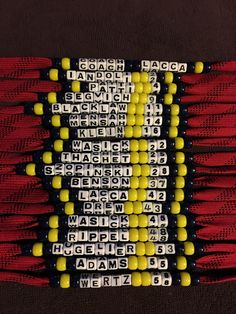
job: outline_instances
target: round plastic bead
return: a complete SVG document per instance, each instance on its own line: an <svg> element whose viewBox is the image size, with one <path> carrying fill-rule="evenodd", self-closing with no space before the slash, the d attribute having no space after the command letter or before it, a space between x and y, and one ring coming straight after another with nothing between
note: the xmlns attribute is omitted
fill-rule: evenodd
<svg viewBox="0 0 236 314"><path fill-rule="evenodd" d="M137 200L143 202L141 201L145 201L147 196L146 190L144 189L138 189L137 192Z"/></svg>
<svg viewBox="0 0 236 314"><path fill-rule="evenodd" d="M61 66L63 70L69 70L70 68L70 58L65 57L61 59Z"/></svg>
<svg viewBox="0 0 236 314"><path fill-rule="evenodd" d="M138 201L136 201L132 203L133 205L133 211L135 214L139 214L142 213L143 209L142 202Z"/></svg>
<svg viewBox="0 0 236 314"><path fill-rule="evenodd" d="M191 284L191 277L189 273L187 272L181 272L180 274L181 282L181 286L190 286Z"/></svg>
<svg viewBox="0 0 236 314"><path fill-rule="evenodd" d="M132 138L133 136L133 130L132 126L125 126L124 133L125 138Z"/></svg>
<svg viewBox="0 0 236 314"><path fill-rule="evenodd" d="M142 140L139 140L139 151L143 152L148 150L148 141L144 139L140 139Z"/></svg>
<svg viewBox="0 0 236 314"><path fill-rule="evenodd" d="M135 83L135 92L138 92L136 93L141 94L143 91L144 86L143 83L139 82L137 83Z"/></svg>
<svg viewBox="0 0 236 314"><path fill-rule="evenodd" d="M49 92L47 96L48 100L49 103L52 104L57 102L57 96L56 92Z"/></svg>
<svg viewBox="0 0 236 314"><path fill-rule="evenodd" d="M132 166L132 175L135 176L139 177L141 175L142 167L138 164L136 164Z"/></svg>
<svg viewBox="0 0 236 314"><path fill-rule="evenodd" d="M180 203L176 201L172 201L174 202L171 202L171 214L179 214L181 209Z"/></svg>
<svg viewBox="0 0 236 314"><path fill-rule="evenodd" d="M69 288L70 286L70 275L68 274L62 274L60 277L60 287L63 288Z"/></svg>
<svg viewBox="0 0 236 314"><path fill-rule="evenodd" d="M58 152L62 152L64 148L63 149L63 145L64 141L60 139L56 139L58 140L55 140L53 145L54 151Z"/></svg>
<svg viewBox="0 0 236 314"><path fill-rule="evenodd" d="M185 178L181 176L179 176L175 178L175 187L178 189L183 189L185 186Z"/></svg>
<svg viewBox="0 0 236 314"><path fill-rule="evenodd" d="M33 110L36 116L37 115L43 115L44 114L43 109L43 104L41 103L35 103L33 109Z"/></svg>
<svg viewBox="0 0 236 314"><path fill-rule="evenodd" d="M155 246L153 242L146 242L145 245L146 254L147 256L151 256L155 255Z"/></svg>
<svg viewBox="0 0 236 314"><path fill-rule="evenodd" d="M58 215L52 215L49 217L49 221L48 224L49 222L49 227L53 229L55 229L59 227L59 219Z"/></svg>
<svg viewBox="0 0 236 314"><path fill-rule="evenodd" d="M148 178L144 176L143 176L139 178L139 187L142 189L147 189L148 187Z"/></svg>
<svg viewBox="0 0 236 314"><path fill-rule="evenodd" d="M131 96L131 103L137 104L139 101L139 94L135 92L136 93L132 93Z"/></svg>
<svg viewBox="0 0 236 314"><path fill-rule="evenodd" d="M195 66L194 71L196 74L199 74L203 72L204 68L204 63L199 61L197 62L195 62Z"/></svg>
<svg viewBox="0 0 236 314"><path fill-rule="evenodd" d="M170 107L170 112L171 116L178 116L180 112L180 108L179 105L175 104L171 104Z"/></svg>
<svg viewBox="0 0 236 314"><path fill-rule="evenodd" d="M133 287L137 287L141 286L142 282L142 278L140 273L138 272L133 272L131 275L131 284Z"/></svg>
<svg viewBox="0 0 236 314"><path fill-rule="evenodd" d="M43 243L39 242L37 242L33 244L32 251L32 255L38 257L43 256Z"/></svg>
<svg viewBox="0 0 236 314"><path fill-rule="evenodd" d="M73 81L71 84L71 91L74 92L80 92L80 82L78 81Z"/></svg>
<svg viewBox="0 0 236 314"><path fill-rule="evenodd" d="M129 229L129 240L132 242L137 242L139 239L139 233L138 229Z"/></svg>
<svg viewBox="0 0 236 314"><path fill-rule="evenodd" d="M142 126L144 123L144 116L142 115L138 115L138 113L135 117L135 125L140 126Z"/></svg>
<svg viewBox="0 0 236 314"><path fill-rule="evenodd" d="M176 137L175 140L175 148L178 149L183 149L184 147L184 139L180 137Z"/></svg>
<svg viewBox="0 0 236 314"><path fill-rule="evenodd" d="M173 98L172 94L165 94L164 97L164 104L167 105L171 105L173 102Z"/></svg>
<svg viewBox="0 0 236 314"><path fill-rule="evenodd" d="M185 227L187 226L187 219L185 215L180 214L178 215L177 216L177 227L182 227L180 228Z"/></svg>
<svg viewBox="0 0 236 314"><path fill-rule="evenodd" d="M58 69L50 69L49 72L49 76L50 80L54 81L58 81Z"/></svg>
<svg viewBox="0 0 236 314"><path fill-rule="evenodd" d="M133 214L129 216L129 227L134 228L138 227L139 221L138 216L134 214Z"/></svg>
<svg viewBox="0 0 236 314"><path fill-rule="evenodd" d="M66 261L67 261L66 257L58 257L56 263L56 269L59 271L65 271L66 269Z"/></svg>
<svg viewBox="0 0 236 314"><path fill-rule="evenodd" d="M129 256L128 259L128 268L131 270L136 270L138 267L138 260L136 256Z"/></svg>
<svg viewBox="0 0 236 314"><path fill-rule="evenodd" d="M184 254L188 256L194 255L195 251L195 248L193 243L188 241L187 241L185 242L184 243Z"/></svg>
<svg viewBox="0 0 236 314"><path fill-rule="evenodd" d="M182 256L177 256L177 259L176 257L177 263L176 268L179 270L185 270L187 267L187 261L186 257Z"/></svg>
<svg viewBox="0 0 236 314"><path fill-rule="evenodd" d="M147 164L149 159L148 157L148 153L146 152L139 152L139 163L142 164Z"/></svg>
<svg viewBox="0 0 236 314"><path fill-rule="evenodd" d="M176 152L176 164L183 164L185 161L185 154L182 152Z"/></svg>
<svg viewBox="0 0 236 314"><path fill-rule="evenodd" d="M173 72L171 72L167 71L166 73L165 71L164 78L164 82L165 84L169 84L173 82L174 76Z"/></svg>
<svg viewBox="0 0 236 314"><path fill-rule="evenodd" d="M139 153L137 152L131 152L130 155L130 160L131 164L138 164L139 162Z"/></svg>
<svg viewBox="0 0 236 314"><path fill-rule="evenodd" d="M187 233L186 229L184 228L177 228L177 240L182 242L186 241L188 236Z"/></svg>
<svg viewBox="0 0 236 314"><path fill-rule="evenodd" d="M144 83L143 86L143 92L147 94L153 93L152 92L152 84L148 82L149 83Z"/></svg>
<svg viewBox="0 0 236 314"><path fill-rule="evenodd" d="M183 177L187 175L187 166L184 164L179 164L178 167L178 171L177 172L178 176L183 176Z"/></svg>
<svg viewBox="0 0 236 314"><path fill-rule="evenodd" d="M135 189L139 188L139 178L134 176L130 178L130 187L131 189Z"/></svg>
<svg viewBox="0 0 236 314"><path fill-rule="evenodd" d="M124 203L124 213L127 215L129 215L133 213L133 202L130 202L128 201Z"/></svg>
<svg viewBox="0 0 236 314"><path fill-rule="evenodd" d="M169 84L168 85L168 93L173 95L174 94L178 93L177 92L177 85L175 83L171 83Z"/></svg>
<svg viewBox="0 0 236 314"><path fill-rule="evenodd" d="M148 165L141 165L141 175L144 176L150 176L150 166Z"/></svg>
<svg viewBox="0 0 236 314"><path fill-rule="evenodd" d="M133 137L138 138L142 137L142 127L140 126L134 126L133 129Z"/></svg>
<svg viewBox="0 0 236 314"><path fill-rule="evenodd" d="M131 126L135 125L136 121L136 119L135 115L132 115L128 114L127 116L127 120L126 124L129 126Z"/></svg>
<svg viewBox="0 0 236 314"><path fill-rule="evenodd" d="M143 93L139 95L139 103L146 104L148 100L147 94Z"/></svg>
<svg viewBox="0 0 236 314"><path fill-rule="evenodd" d="M65 189L61 189L63 190L60 190L59 197L61 202L68 202L69 200L69 190Z"/></svg>
<svg viewBox="0 0 236 314"><path fill-rule="evenodd" d="M136 104L132 103L129 103L127 107L127 113L130 114L135 114L136 112Z"/></svg>
<svg viewBox="0 0 236 314"><path fill-rule="evenodd" d="M180 202L184 200L184 190L180 189L175 189L174 193L175 197L175 201L176 201Z"/></svg>
<svg viewBox="0 0 236 314"><path fill-rule="evenodd" d="M73 215L74 213L74 203L72 202L67 202L66 204L65 202L64 210L66 215Z"/></svg>
<svg viewBox="0 0 236 314"><path fill-rule="evenodd" d="M141 227L147 227L148 225L148 219L147 215L143 214L140 214L138 217L138 226Z"/></svg>
<svg viewBox="0 0 236 314"><path fill-rule="evenodd" d="M139 270L143 270L147 269L148 263L147 265L147 260L146 256L138 256L138 268Z"/></svg>
<svg viewBox="0 0 236 314"><path fill-rule="evenodd" d="M145 243L141 242L137 242L135 246L136 251L136 255L138 256L142 256L145 255L146 251L145 250Z"/></svg>
<svg viewBox="0 0 236 314"><path fill-rule="evenodd" d="M145 105L142 103L138 103L136 106L136 114L139 115L143 115L145 112Z"/></svg>
<svg viewBox="0 0 236 314"><path fill-rule="evenodd" d="M138 72L132 72L131 75L131 79L133 83L137 83L140 82L140 73Z"/></svg>
<svg viewBox="0 0 236 314"><path fill-rule="evenodd" d="M152 282L152 277L150 273L148 272L142 272L141 275L142 282L142 286L150 286Z"/></svg>
<svg viewBox="0 0 236 314"><path fill-rule="evenodd" d="M25 171L28 176L35 176L36 174L36 165L34 163L30 163L26 165Z"/></svg>
<svg viewBox="0 0 236 314"><path fill-rule="evenodd" d="M145 228L141 228L138 230L139 236L139 241L144 242L146 242L148 239L148 230Z"/></svg>
<svg viewBox="0 0 236 314"><path fill-rule="evenodd" d="M173 127L177 127L179 125L180 121L179 116L175 115L174 115L170 117L170 126Z"/></svg>
<svg viewBox="0 0 236 314"><path fill-rule="evenodd" d="M61 189L62 187L62 180L61 176L54 176L52 179L52 187L55 189Z"/></svg>
<svg viewBox="0 0 236 314"><path fill-rule="evenodd" d="M170 127L169 128L169 132L168 133L170 138L176 138L178 135L178 128L173 126L172 126Z"/></svg>
<svg viewBox="0 0 236 314"><path fill-rule="evenodd" d="M149 81L149 76L148 72L141 72L140 75L140 81L143 83L148 83Z"/></svg>
<svg viewBox="0 0 236 314"><path fill-rule="evenodd" d="M58 231L59 233L58 229L50 229L48 233L48 241L53 243L58 242Z"/></svg>
<svg viewBox="0 0 236 314"><path fill-rule="evenodd" d="M42 157L44 165L45 164L52 164L53 160L52 158L53 156L52 152L44 152Z"/></svg>
<svg viewBox="0 0 236 314"><path fill-rule="evenodd" d="M69 139L69 128L65 127L61 127L63 128L60 128L60 138L66 140L64 139Z"/></svg>
<svg viewBox="0 0 236 314"><path fill-rule="evenodd" d="M140 145L140 141L132 139L131 141L130 139L130 150L133 152L137 152L139 149Z"/></svg>

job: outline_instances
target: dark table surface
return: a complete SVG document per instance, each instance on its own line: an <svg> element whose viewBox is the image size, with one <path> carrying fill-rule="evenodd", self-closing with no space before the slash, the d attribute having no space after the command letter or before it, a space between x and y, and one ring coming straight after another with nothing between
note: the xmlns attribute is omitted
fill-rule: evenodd
<svg viewBox="0 0 236 314"><path fill-rule="evenodd" d="M180 1L168 0L112 0L87 1L71 0L42 0L38 1L30 0L12 1L0 0L0 56L50 56L136 58L169 61L214 60L236 59L236 0L206 0L201 1L185 0ZM121 288L93 290L63 290L47 288L38 288L1 283L0 288L0 313L7 313L95 313L161 313L192 313L223 313L227 314L236 313L236 305L235 282L221 285L184 288Z"/></svg>

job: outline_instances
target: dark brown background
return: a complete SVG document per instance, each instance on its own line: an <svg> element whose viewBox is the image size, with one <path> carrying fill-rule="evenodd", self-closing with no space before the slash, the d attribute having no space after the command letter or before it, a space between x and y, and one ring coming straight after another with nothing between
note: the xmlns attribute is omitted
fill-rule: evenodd
<svg viewBox="0 0 236 314"><path fill-rule="evenodd" d="M219 60L236 58L236 1L205 0L201 1L141 0L102 0L98 1L60 0L24 0L16 1L0 0L0 56L65 56L143 58L172 61L183 60ZM230 314L236 312L235 293L236 285L234 283L207 287L179 288L159 288L80 290L56 290L48 288L35 288L10 284L0 284L0 313L87 313L91 314L108 313L160 313L204 313L221 313Z"/></svg>

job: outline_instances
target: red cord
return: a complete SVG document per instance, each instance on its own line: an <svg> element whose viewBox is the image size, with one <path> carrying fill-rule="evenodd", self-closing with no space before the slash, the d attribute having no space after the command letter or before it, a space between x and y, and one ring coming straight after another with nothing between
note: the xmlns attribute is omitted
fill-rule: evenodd
<svg viewBox="0 0 236 314"><path fill-rule="evenodd" d="M227 137L236 137L236 128L232 127L224 128L226 127L204 127L200 127L198 128L188 128L186 131L186 135L191 137L208 138Z"/></svg>
<svg viewBox="0 0 236 314"><path fill-rule="evenodd" d="M0 282L12 282L29 285L40 286L49 286L49 279L46 277L37 277L26 274L14 272L0 272Z"/></svg>
<svg viewBox="0 0 236 314"><path fill-rule="evenodd" d="M235 166L236 164L236 152L213 152L209 153L205 153L195 154L193 156L193 160L196 164L204 166Z"/></svg>
<svg viewBox="0 0 236 314"><path fill-rule="evenodd" d="M9 242L13 241L30 240L36 240L37 238L37 234L35 231L29 230L11 230L5 231L0 230L0 242Z"/></svg>
<svg viewBox="0 0 236 314"><path fill-rule="evenodd" d="M30 152L38 150L43 149L43 140L40 138L34 138L26 137L28 138L23 138L17 139L13 138L9 139L1 139L1 151L4 152L10 152L19 153L26 152Z"/></svg>
<svg viewBox="0 0 236 314"><path fill-rule="evenodd" d="M33 160L32 155L26 154L14 153L4 152L0 152L0 164L8 165L12 165L16 164L23 163L31 162Z"/></svg>
<svg viewBox="0 0 236 314"><path fill-rule="evenodd" d="M0 257L0 268L1 270L5 270L30 271L35 271L44 270L46 267L45 261L43 258L30 256L3 256L5 257Z"/></svg>
<svg viewBox="0 0 236 314"><path fill-rule="evenodd" d="M3 70L15 70L13 69L28 70L37 69L48 68L52 66L52 61L50 58L40 57L5 57L7 58L1 57L0 60L0 69Z"/></svg>
<svg viewBox="0 0 236 314"><path fill-rule="evenodd" d="M0 127L0 139L2 140L15 139L16 144L20 139L32 138L30 139L46 139L50 137L50 132L40 127L34 127L30 128L30 127L20 129L16 127Z"/></svg>
<svg viewBox="0 0 236 314"><path fill-rule="evenodd" d="M40 77L40 71L38 70L34 70L16 69L17 70L11 69L0 69L0 78L9 79L39 79Z"/></svg>
<svg viewBox="0 0 236 314"><path fill-rule="evenodd" d="M220 105L216 103L198 103L200 104L189 105L187 108L188 115L197 115L195 116L202 115L210 115L223 114L236 113L236 104L225 104L221 103Z"/></svg>
<svg viewBox="0 0 236 314"><path fill-rule="evenodd" d="M215 269L220 269L235 268L236 266L236 253L232 254L228 253L220 253L216 254L213 254L201 257L196 259L196 267L202 269L206 270Z"/></svg>
<svg viewBox="0 0 236 314"><path fill-rule="evenodd" d="M232 127L236 127L236 114L214 114L210 115L201 115L187 118L187 123L188 127L193 127L197 128L204 127L204 128L211 127L217 127L228 128L229 125L232 129Z"/></svg>
<svg viewBox="0 0 236 314"><path fill-rule="evenodd" d="M0 230L12 230L29 229L35 227L36 227L39 225L37 216L36 216L16 215L3 215L5 216L0 216Z"/></svg>
<svg viewBox="0 0 236 314"><path fill-rule="evenodd" d="M229 167L225 166L219 167L206 167L196 166L195 168L194 166L197 175L207 174L208 175L231 175L236 174L236 166L231 166Z"/></svg>
<svg viewBox="0 0 236 314"><path fill-rule="evenodd" d="M28 92L41 92L45 93L52 92L52 91L57 92L61 91L61 84L57 82L48 81L42 80L25 79L17 80L10 80L4 79L6 80L1 79L3 80L0 80L0 91L17 93Z"/></svg>
<svg viewBox="0 0 236 314"><path fill-rule="evenodd" d="M215 242L210 243L205 243L204 246L204 253L214 253L219 252L232 253L236 253L236 244L224 242Z"/></svg>
<svg viewBox="0 0 236 314"><path fill-rule="evenodd" d="M22 114L0 114L0 127L16 127L25 128L26 126L29 127L33 127L42 125L42 121L41 117L35 116L25 115L24 113Z"/></svg>
<svg viewBox="0 0 236 314"><path fill-rule="evenodd" d="M195 221L197 225L208 227L209 226L229 226L233 224L236 224L236 215L208 215L204 214L206 215L200 215L195 217Z"/></svg>
<svg viewBox="0 0 236 314"><path fill-rule="evenodd" d="M222 283L231 282L236 280L236 276L205 276L201 275L200 278L200 284L217 284Z"/></svg>
<svg viewBox="0 0 236 314"><path fill-rule="evenodd" d="M236 201L236 189L223 189L218 188L214 189L207 189L193 192L193 200L200 201Z"/></svg>
<svg viewBox="0 0 236 314"><path fill-rule="evenodd" d="M5 203L9 203L13 202L20 203L27 203L31 204L31 203L35 204L38 203L44 203L48 201L49 197L48 192L42 189L34 188L22 188L16 189L12 188L10 189L1 189L0 192L0 202Z"/></svg>
<svg viewBox="0 0 236 314"><path fill-rule="evenodd" d="M19 244L11 243L0 243L0 256L1 258L7 256L13 256L22 254L22 250L20 245Z"/></svg>
<svg viewBox="0 0 236 314"><path fill-rule="evenodd" d="M54 206L49 204L35 204L15 203L0 203L0 214L12 214L31 215L39 215L43 214L52 213L54 212Z"/></svg>
<svg viewBox="0 0 236 314"><path fill-rule="evenodd" d="M221 138L214 138L196 139L192 139L193 148L194 147L208 147L210 148L208 149L217 147L220 148L220 147L227 148L236 148L236 137L226 138L227 137L223 137Z"/></svg>
<svg viewBox="0 0 236 314"><path fill-rule="evenodd" d="M12 106L3 105L1 106L0 107L0 114L24 114L24 106L20 105Z"/></svg>
<svg viewBox="0 0 236 314"><path fill-rule="evenodd" d="M236 188L236 176L201 176L203 177L198 177L193 179L193 186L196 187L205 187L224 188Z"/></svg>
<svg viewBox="0 0 236 314"><path fill-rule="evenodd" d="M205 214L214 215L219 214L217 215L222 215L229 214L227 215L236 214L236 201L219 202L215 201L211 201L207 202L208 201L204 202L195 202L189 205L189 211L194 214L202 215Z"/></svg>
<svg viewBox="0 0 236 314"><path fill-rule="evenodd" d="M214 225L206 227L202 227L202 228L196 231L197 238L210 241L235 241L236 239L236 224L234 223L233 225L233 223L230 225L225 225L227 226L219 225Z"/></svg>
<svg viewBox="0 0 236 314"><path fill-rule="evenodd" d="M236 70L236 61L226 61L224 62L216 62L212 64L211 69L212 71L229 72L235 72Z"/></svg>

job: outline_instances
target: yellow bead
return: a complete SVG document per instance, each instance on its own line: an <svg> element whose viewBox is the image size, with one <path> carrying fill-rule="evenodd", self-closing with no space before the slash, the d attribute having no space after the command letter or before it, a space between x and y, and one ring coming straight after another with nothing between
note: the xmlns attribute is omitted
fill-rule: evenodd
<svg viewBox="0 0 236 314"><path fill-rule="evenodd" d="M148 157L148 153L146 152L139 152L139 163L142 164L148 164L149 158Z"/></svg>
<svg viewBox="0 0 236 314"><path fill-rule="evenodd" d="M52 243L58 242L58 233L59 233L58 229L50 229L48 233L48 241L50 242L54 242Z"/></svg>
<svg viewBox="0 0 236 314"><path fill-rule="evenodd" d="M133 213L133 203L128 201L124 203L124 213L127 215L129 215Z"/></svg>
<svg viewBox="0 0 236 314"><path fill-rule="evenodd" d="M187 226L187 217L184 215L181 214L177 215L177 227L181 227L182 228Z"/></svg>
<svg viewBox="0 0 236 314"><path fill-rule="evenodd" d="M137 152L131 152L130 155L130 163L133 164L138 164L139 162L139 153Z"/></svg>
<svg viewBox="0 0 236 314"><path fill-rule="evenodd" d="M70 288L70 274L67 274L65 273L61 275L60 278L60 287L63 288Z"/></svg>
<svg viewBox="0 0 236 314"><path fill-rule="evenodd" d="M179 125L180 121L179 116L171 116L170 119L170 126L173 127L177 127Z"/></svg>
<svg viewBox="0 0 236 314"><path fill-rule="evenodd" d="M135 116L136 115L129 115L128 113L127 118L126 124L129 126L131 126L135 125L135 119L136 121Z"/></svg>
<svg viewBox="0 0 236 314"><path fill-rule="evenodd" d="M48 93L48 97L47 95L48 101L50 104L57 103L57 96L56 92L52 92Z"/></svg>
<svg viewBox="0 0 236 314"><path fill-rule="evenodd" d="M181 207L179 202L175 201L171 202L171 214L179 214L181 210Z"/></svg>
<svg viewBox="0 0 236 314"><path fill-rule="evenodd" d="M134 228L138 227L139 220L137 215L133 214L129 216L129 227Z"/></svg>
<svg viewBox="0 0 236 314"><path fill-rule="evenodd" d="M128 259L128 269L131 270L136 270L138 267L138 260L136 256L129 256Z"/></svg>
<svg viewBox="0 0 236 314"><path fill-rule="evenodd" d="M52 179L52 187L55 189L61 189L62 187L62 177L60 176L54 176Z"/></svg>
<svg viewBox="0 0 236 314"><path fill-rule="evenodd" d="M132 272L131 277L131 284L133 287L137 287L141 286L142 282L141 274L138 272Z"/></svg>
<svg viewBox="0 0 236 314"><path fill-rule="evenodd" d="M53 145L54 151L58 152L62 152L64 150L63 145L64 141L60 139L56 139L58 140L55 140Z"/></svg>
<svg viewBox="0 0 236 314"><path fill-rule="evenodd" d="M138 229L129 229L129 241L133 242L137 242L139 239L139 233Z"/></svg>
<svg viewBox="0 0 236 314"><path fill-rule="evenodd" d="M49 227L53 229L55 229L59 227L59 216L57 215L52 215L49 217L49 221L48 224L49 222Z"/></svg>
<svg viewBox="0 0 236 314"><path fill-rule="evenodd" d="M142 137L142 127L140 126L134 126L133 129L133 137L138 138Z"/></svg>
<svg viewBox="0 0 236 314"><path fill-rule="evenodd" d="M128 200L131 201L136 201L138 196L137 190L135 189L129 189L128 192Z"/></svg>
<svg viewBox="0 0 236 314"><path fill-rule="evenodd" d="M167 72L169 71L165 72L164 77L164 82L165 84L169 84L173 82L174 78L174 76L173 72Z"/></svg>
<svg viewBox="0 0 236 314"><path fill-rule="evenodd" d="M140 214L138 217L138 226L141 227L147 227L148 225L148 219L147 215L143 214Z"/></svg>
<svg viewBox="0 0 236 314"><path fill-rule="evenodd" d="M151 273L147 272L142 272L141 275L142 282L142 286L151 286L152 280L152 278Z"/></svg>
<svg viewBox="0 0 236 314"><path fill-rule="evenodd" d="M62 58L61 62L61 66L63 70L69 70L70 68L70 58L65 57L63 58Z"/></svg>
<svg viewBox="0 0 236 314"><path fill-rule="evenodd" d="M180 202L184 200L184 190L182 189L175 189L174 193L175 197L175 201L176 201Z"/></svg>
<svg viewBox="0 0 236 314"><path fill-rule="evenodd" d="M125 126L124 133L124 137L127 138L132 138L133 136L133 130L132 126Z"/></svg>
<svg viewBox="0 0 236 314"><path fill-rule="evenodd" d="M204 68L204 63L199 61L197 62L195 62L195 64L194 73L199 74L203 72Z"/></svg>
<svg viewBox="0 0 236 314"><path fill-rule="evenodd" d="M173 126L169 127L169 137L172 138L176 138L178 135L178 128L176 127L171 127Z"/></svg>
<svg viewBox="0 0 236 314"><path fill-rule="evenodd" d="M143 93L139 95L139 103L144 104L146 104L148 100L147 94Z"/></svg>
<svg viewBox="0 0 236 314"><path fill-rule="evenodd" d="M69 190L65 189L62 189L61 191L60 189L59 198L61 202L68 202L69 200Z"/></svg>
<svg viewBox="0 0 236 314"><path fill-rule="evenodd" d="M183 164L185 161L185 154L182 152L176 152L176 159L175 157L176 161L176 164Z"/></svg>
<svg viewBox="0 0 236 314"><path fill-rule="evenodd" d="M144 139L140 139L142 140L139 140L139 151L147 151L148 149L148 141Z"/></svg>
<svg viewBox="0 0 236 314"><path fill-rule="evenodd" d="M43 255L43 243L39 242L37 242L33 244L32 251L32 255L36 257L44 256Z"/></svg>
<svg viewBox="0 0 236 314"><path fill-rule="evenodd" d="M144 242L146 242L148 239L148 229L144 228L140 228L138 231L138 235L139 235L138 237L139 241Z"/></svg>
<svg viewBox="0 0 236 314"><path fill-rule="evenodd" d="M143 270L147 269L148 265L146 256L138 256L138 268L139 270Z"/></svg>
<svg viewBox="0 0 236 314"><path fill-rule="evenodd" d="M138 178L141 174L141 166L136 164L137 165L133 165L132 168L132 176L137 176Z"/></svg>
<svg viewBox="0 0 236 314"><path fill-rule="evenodd" d="M66 140L64 139L69 139L69 128L65 127L61 127L63 128L60 128L60 138Z"/></svg>
<svg viewBox="0 0 236 314"><path fill-rule="evenodd" d="M139 187L139 178L135 176L134 176L130 178L130 188L133 189L138 189Z"/></svg>
<svg viewBox="0 0 236 314"><path fill-rule="evenodd" d="M175 178L175 187L178 189L183 189L185 186L185 178L181 176L179 176Z"/></svg>
<svg viewBox="0 0 236 314"><path fill-rule="evenodd" d="M164 97L164 104L167 105L171 105L173 102L173 98L172 94L165 94Z"/></svg>
<svg viewBox="0 0 236 314"><path fill-rule="evenodd" d="M35 103L34 105L34 109L33 110L35 115L43 115L44 114L43 109L43 104L41 103Z"/></svg>
<svg viewBox="0 0 236 314"><path fill-rule="evenodd" d="M191 277L189 273L187 272L180 272L181 284L181 286L190 286L191 284Z"/></svg>
<svg viewBox="0 0 236 314"><path fill-rule="evenodd" d="M130 114L135 114L136 112L136 104L132 103L129 103L127 109L127 113Z"/></svg>
<svg viewBox="0 0 236 314"><path fill-rule="evenodd" d="M131 79L133 83L137 83L140 82L140 73L138 72L132 72L131 75Z"/></svg>
<svg viewBox="0 0 236 314"><path fill-rule="evenodd" d="M132 203L133 205L133 211L135 214L139 214L143 212L143 209L142 202L138 201L136 201Z"/></svg>
<svg viewBox="0 0 236 314"><path fill-rule="evenodd" d="M153 242L146 242L145 244L145 248L146 254L147 256L151 256L155 255L155 246Z"/></svg>
<svg viewBox="0 0 236 314"><path fill-rule="evenodd" d="M177 256L177 261L176 266L177 270L185 270L187 267L187 261L186 257L182 256Z"/></svg>
<svg viewBox="0 0 236 314"><path fill-rule="evenodd" d="M34 163L30 163L26 165L25 170L26 174L29 176L36 176L36 165Z"/></svg>
<svg viewBox="0 0 236 314"><path fill-rule="evenodd" d="M80 82L78 81L72 81L71 86L71 91L74 92L80 92Z"/></svg>
<svg viewBox="0 0 236 314"><path fill-rule="evenodd" d="M179 164L178 167L178 171L177 172L178 176L183 176L183 177L187 175L187 166L184 164Z"/></svg>
<svg viewBox="0 0 236 314"><path fill-rule="evenodd" d="M193 243L188 241L187 241L185 242L184 243L184 254L188 256L194 255L195 251L195 248Z"/></svg>
<svg viewBox="0 0 236 314"><path fill-rule="evenodd" d="M60 127L61 125L61 119L60 115L53 115L51 119L51 122L52 126L56 127Z"/></svg>
<svg viewBox="0 0 236 314"><path fill-rule="evenodd" d="M59 271L65 271L66 269L66 261L67 261L66 257L58 257L56 261L56 269Z"/></svg>
<svg viewBox="0 0 236 314"><path fill-rule="evenodd" d="M170 106L170 110L171 116L175 116L179 115L180 111L180 109L179 105L175 104L171 104Z"/></svg>
<svg viewBox="0 0 236 314"><path fill-rule="evenodd" d="M148 187L149 182L148 177L142 176L139 178L139 187L142 189L147 189Z"/></svg>
<svg viewBox="0 0 236 314"><path fill-rule="evenodd" d="M131 141L130 139L130 150L133 152L137 152L139 149L139 141L137 140L132 139Z"/></svg>
<svg viewBox="0 0 236 314"><path fill-rule="evenodd" d="M148 83L149 81L149 76L148 72L141 72L140 75L140 81L143 83Z"/></svg>
<svg viewBox="0 0 236 314"><path fill-rule="evenodd" d="M58 81L58 69L50 69L49 72L49 79L53 81Z"/></svg>
<svg viewBox="0 0 236 314"><path fill-rule="evenodd" d="M144 83L143 86L143 92L147 94L153 93L152 92L152 84L148 82L149 83Z"/></svg>
<svg viewBox="0 0 236 314"><path fill-rule="evenodd" d="M144 176L150 176L150 166L148 165L141 165L141 175Z"/></svg>
<svg viewBox="0 0 236 314"><path fill-rule="evenodd" d="M145 255L146 251L145 250L145 243L141 242L137 242L135 246L135 251L137 256L141 256Z"/></svg>
<svg viewBox="0 0 236 314"><path fill-rule="evenodd" d="M131 96L131 103L137 104L139 101L139 94L135 92L136 93L132 93Z"/></svg>
<svg viewBox="0 0 236 314"><path fill-rule="evenodd" d="M168 85L168 93L173 95L174 94L178 93L177 92L177 85L175 83L171 83L169 84Z"/></svg>
<svg viewBox="0 0 236 314"><path fill-rule="evenodd" d="M72 202L69 202L65 203L64 207L64 211L66 215L73 215L75 213L74 210L74 203Z"/></svg>
<svg viewBox="0 0 236 314"><path fill-rule="evenodd" d="M188 236L187 233L186 229L184 228L177 228L177 240L182 242L186 241Z"/></svg>
<svg viewBox="0 0 236 314"><path fill-rule="evenodd" d="M138 103L136 106L136 114L143 115L145 112L145 105L142 103Z"/></svg>
<svg viewBox="0 0 236 314"><path fill-rule="evenodd" d="M42 157L44 165L45 164L52 164L53 160L52 158L53 156L52 152L44 152Z"/></svg>
<svg viewBox="0 0 236 314"><path fill-rule="evenodd" d="M177 150L185 148L184 147L184 139L180 137L176 137L175 140L175 147Z"/></svg>
<svg viewBox="0 0 236 314"><path fill-rule="evenodd" d="M135 92L138 92L136 93L141 94L143 91L143 87L144 89L143 83L139 82L137 83L135 83Z"/></svg>
<svg viewBox="0 0 236 314"><path fill-rule="evenodd" d="M136 115L135 118L135 125L142 126L144 123L144 116L142 115Z"/></svg>
<svg viewBox="0 0 236 314"><path fill-rule="evenodd" d="M145 201L146 201L147 193L145 189L138 189L137 192L137 200L142 202Z"/></svg>

